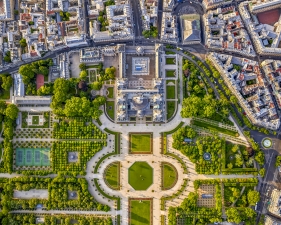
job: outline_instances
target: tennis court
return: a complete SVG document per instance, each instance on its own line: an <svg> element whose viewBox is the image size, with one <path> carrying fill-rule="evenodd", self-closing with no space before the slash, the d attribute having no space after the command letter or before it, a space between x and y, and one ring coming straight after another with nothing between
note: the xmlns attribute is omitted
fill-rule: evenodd
<svg viewBox="0 0 281 225"><path fill-rule="evenodd" d="M50 148L16 148L16 166L50 166Z"/></svg>

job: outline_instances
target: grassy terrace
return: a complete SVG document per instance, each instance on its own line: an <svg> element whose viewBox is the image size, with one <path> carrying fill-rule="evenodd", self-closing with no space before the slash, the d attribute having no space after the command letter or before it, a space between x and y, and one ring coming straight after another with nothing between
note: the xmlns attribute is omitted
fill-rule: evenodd
<svg viewBox="0 0 281 225"><path fill-rule="evenodd" d="M212 125L208 123L195 120L192 120L192 124L197 126L209 129L209 130L217 132L226 134L232 136L237 137L238 135L238 133L234 131L225 129L214 125Z"/></svg>
<svg viewBox="0 0 281 225"><path fill-rule="evenodd" d="M109 117L113 120L114 120L115 114L115 102L113 101L107 101L106 104L106 110Z"/></svg>
<svg viewBox="0 0 281 225"><path fill-rule="evenodd" d="M167 84L166 89L166 98L169 99L175 99L176 95L175 90L175 86L168 86Z"/></svg>
<svg viewBox="0 0 281 225"><path fill-rule="evenodd" d="M176 106L176 102L174 101L167 101L167 119L170 119L173 115L175 111Z"/></svg>
<svg viewBox="0 0 281 225"><path fill-rule="evenodd" d="M175 77L175 70L166 70L166 77Z"/></svg>
<svg viewBox="0 0 281 225"><path fill-rule="evenodd" d="M139 199L131 199L129 200L130 210L130 225L149 225L152 223L151 219L152 215L151 217L152 209L151 211L152 206L152 202L151 200Z"/></svg>
<svg viewBox="0 0 281 225"><path fill-rule="evenodd" d="M166 60L166 64L169 65L175 65L176 64L175 61L176 61L174 57L172 58L168 58L167 56Z"/></svg>
<svg viewBox="0 0 281 225"><path fill-rule="evenodd" d="M120 162L115 162L108 165L109 166L105 169L104 178L106 183L111 189L118 190L120 189Z"/></svg>
<svg viewBox="0 0 281 225"><path fill-rule="evenodd" d="M130 153L151 153L152 151L152 147L151 143L152 139L152 134L150 133L131 133L129 138L130 144Z"/></svg>

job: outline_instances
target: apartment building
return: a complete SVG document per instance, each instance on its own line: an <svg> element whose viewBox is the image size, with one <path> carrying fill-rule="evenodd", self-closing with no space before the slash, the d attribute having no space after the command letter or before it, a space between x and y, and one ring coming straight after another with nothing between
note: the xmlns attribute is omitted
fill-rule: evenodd
<svg viewBox="0 0 281 225"><path fill-rule="evenodd" d="M47 37L46 42L49 50L53 51L61 49L66 47L83 46L87 45L85 30L84 16L82 6L81 0L69 0L65 1L59 0L47 0L46 5L46 23Z"/></svg>
<svg viewBox="0 0 281 225"><path fill-rule="evenodd" d="M0 20L3 21L9 21L14 19L14 1L12 0L4 0L0 2Z"/></svg>
<svg viewBox="0 0 281 225"><path fill-rule="evenodd" d="M281 61L279 60L273 60L267 59L261 63L262 68L266 76L266 78L273 91L272 92L275 97L278 106L281 110Z"/></svg>
<svg viewBox="0 0 281 225"><path fill-rule="evenodd" d="M176 44L178 41L178 32L177 25L176 16L174 16L169 12L163 12L161 28L161 40L164 42Z"/></svg>
<svg viewBox="0 0 281 225"><path fill-rule="evenodd" d="M175 1L173 0L163 0L163 9L164 11L168 11L168 12L172 11L173 8L175 4Z"/></svg>
<svg viewBox="0 0 281 225"><path fill-rule="evenodd" d="M47 51L47 47L45 42L46 38L45 19L44 9L39 6L41 2L34 3L28 2L21 2L20 6L23 11L19 16L20 18L18 23L19 25L19 29L21 33L23 39L25 39L27 46L27 51L22 53L22 60L41 57L41 52Z"/></svg>
<svg viewBox="0 0 281 225"><path fill-rule="evenodd" d="M221 75L228 87L236 97L247 116L253 124L273 130L277 130L280 125L280 120L277 113L273 99L273 97L270 92L267 84L265 80L263 79L258 62L243 58L234 57L229 55L220 54L212 52L208 55L208 59L212 62Z"/></svg>
<svg viewBox="0 0 281 225"><path fill-rule="evenodd" d="M277 11L275 12L277 17L277 21L275 22L270 20L272 15L268 14L268 15L264 14L259 16L252 13L249 9L252 2L247 1L239 4L239 12L244 23L251 37L257 52L262 55L266 55L281 56L280 40L281 42L281 18ZM264 8L264 12L270 10L270 8ZM272 22L271 24L267 24L268 22ZM271 18L274 19L274 17Z"/></svg>
<svg viewBox="0 0 281 225"><path fill-rule="evenodd" d="M141 7L143 29L146 30L150 30L150 26L156 26L158 14L158 0L139 0L140 4L140 9Z"/></svg>
<svg viewBox="0 0 281 225"><path fill-rule="evenodd" d="M209 11L203 16L203 20L205 28L205 46L210 49L217 50L224 50L229 52L233 52L250 57L254 57L256 54L254 50L249 36L244 28L243 22L238 12L235 8L235 6L229 6L231 7L219 8Z"/></svg>
<svg viewBox="0 0 281 225"><path fill-rule="evenodd" d="M133 31L133 21L131 20L132 16L132 13L130 4L122 4L118 5L111 5L106 7L106 17L108 24L105 31L100 30L100 25L98 21L94 21L93 23L92 32L91 30L92 37L95 42L107 42L115 40L133 40L134 36Z"/></svg>
<svg viewBox="0 0 281 225"><path fill-rule="evenodd" d="M218 7L222 7L222 6L230 4L233 1L231 0L203 0L202 4L205 9L208 10L213 9Z"/></svg>

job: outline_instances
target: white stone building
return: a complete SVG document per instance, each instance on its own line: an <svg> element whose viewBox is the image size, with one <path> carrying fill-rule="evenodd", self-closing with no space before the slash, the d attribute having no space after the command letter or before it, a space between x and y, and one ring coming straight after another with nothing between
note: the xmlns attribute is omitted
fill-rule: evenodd
<svg viewBox="0 0 281 225"><path fill-rule="evenodd" d="M235 57L228 55L220 54L212 52L208 55L208 59L213 63L216 68L220 73L225 82L228 87L236 97L238 99L239 103L244 110L247 116L253 124L273 130L277 130L280 125L280 121L273 101L273 97L270 92L260 70L259 64L256 62L248 59Z"/></svg>
<svg viewBox="0 0 281 225"><path fill-rule="evenodd" d="M224 8L218 8L214 10L209 11L203 16L203 20L205 27L205 45L208 49L221 50L225 50L230 52L234 52L239 54L247 56L254 57L256 54L254 50L249 36L244 28L243 22L238 12L236 11L234 6Z"/></svg>

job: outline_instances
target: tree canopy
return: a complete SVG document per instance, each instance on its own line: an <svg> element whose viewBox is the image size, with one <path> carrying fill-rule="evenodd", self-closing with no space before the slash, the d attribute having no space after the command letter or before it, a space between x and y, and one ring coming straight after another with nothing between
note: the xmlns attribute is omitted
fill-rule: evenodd
<svg viewBox="0 0 281 225"><path fill-rule="evenodd" d="M248 203L251 205L255 205L258 201L259 203L260 198L260 194L259 192L254 190L250 190L247 195Z"/></svg>
<svg viewBox="0 0 281 225"><path fill-rule="evenodd" d="M184 99L183 102L183 107L181 112L181 116L184 118L200 116L209 118L213 116L214 115L219 104L219 102L210 95L206 95L202 98L201 98L197 96L190 96Z"/></svg>
<svg viewBox="0 0 281 225"><path fill-rule="evenodd" d="M18 109L16 105L12 104L9 104L7 107L5 112L6 116L13 120L15 120L18 116L19 109Z"/></svg>
<svg viewBox="0 0 281 225"><path fill-rule="evenodd" d="M13 80L10 74L1 74L0 76L1 84L1 88L4 88L2 89L9 91L7 90L11 90L10 89L13 84Z"/></svg>

